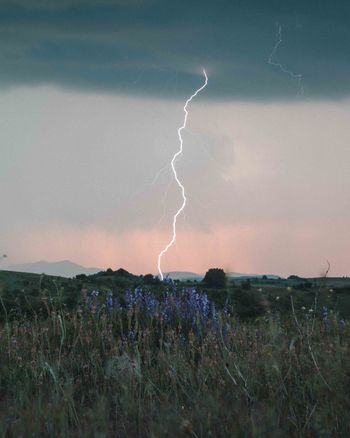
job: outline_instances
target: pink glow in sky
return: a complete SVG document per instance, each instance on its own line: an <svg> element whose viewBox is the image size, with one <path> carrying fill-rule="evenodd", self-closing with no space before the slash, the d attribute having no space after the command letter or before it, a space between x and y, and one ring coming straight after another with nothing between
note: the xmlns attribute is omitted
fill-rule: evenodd
<svg viewBox="0 0 350 438"><path fill-rule="evenodd" d="M326 229L323 223L307 223L290 225L286 223L267 223L256 226L222 226L211 232L203 232L196 230L182 229L172 251L164 257L164 270L192 271L201 273L214 266L222 266L227 272L264 273L274 273L285 276L297 271L300 275L318 276L322 274L326 265L326 254L330 254L331 275L345 275L348 271L348 263L344 255L347 251L350 234L347 221L339 221ZM127 232L121 235L96 228L75 229L68 227L53 226L48 228L34 229L17 237L13 242L21 256L21 260L27 261L44 259L50 261L69 259L88 267L111 268L123 267L137 274L149 272L156 273L155 261L161 246L169 234L155 230ZM337 243L332 237L335 231L343 234L343 239ZM319 237L323 232L325 237L320 241ZM295 257L290 257L286 249Z"/></svg>

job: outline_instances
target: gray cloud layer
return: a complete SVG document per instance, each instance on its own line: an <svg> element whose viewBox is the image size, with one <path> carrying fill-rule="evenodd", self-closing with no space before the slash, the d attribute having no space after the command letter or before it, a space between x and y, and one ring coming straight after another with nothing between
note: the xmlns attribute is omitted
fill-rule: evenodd
<svg viewBox="0 0 350 438"><path fill-rule="evenodd" d="M12 2L0 1L0 85L5 86L24 84L52 83L75 88L94 89L127 93L175 96L181 91L181 95L194 88L198 81L197 75L202 67L207 67L212 80L206 95L218 97L242 97L247 99L293 97L297 91L297 82L266 62L275 42L276 21L283 25L283 39L275 58L288 69L303 74L305 91L308 97L339 97L350 94L350 4L346 1L295 1L291 2L271 1L176 1L144 0L124 1L64 0L59 2L35 0L17 0Z"/></svg>
<svg viewBox="0 0 350 438"><path fill-rule="evenodd" d="M176 129L183 116L182 105L177 102L160 99L143 99L63 92L47 88L29 89L1 92L0 109L1 130L0 135L0 196L2 200L0 230L3 235L11 229L57 222L84 226L93 224L122 231L133 229L157 229L170 224L174 208L181 200L179 190L174 182L169 164L178 143ZM184 155L176 165L188 191L187 223L196 229L206 230L218 225L255 223L261 221L300 221L341 218L348 221L350 217L349 198L347 194L350 132L348 126L350 103L273 103L211 103L198 99L191 107L189 124L184 134ZM161 224L157 225L165 209L166 215ZM155 182L154 176L167 165Z"/></svg>

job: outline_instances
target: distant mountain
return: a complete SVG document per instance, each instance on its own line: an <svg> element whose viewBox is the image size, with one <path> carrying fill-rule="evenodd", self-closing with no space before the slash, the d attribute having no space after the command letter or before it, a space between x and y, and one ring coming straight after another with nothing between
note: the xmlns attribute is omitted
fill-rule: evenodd
<svg viewBox="0 0 350 438"><path fill-rule="evenodd" d="M199 281L203 280L205 274L191 272L175 271L171 271L173 272L163 273L165 278L167 274L172 280L195 280ZM244 279L255 278L261 278L264 276L261 274L246 274L240 273L228 272L226 274L228 278ZM266 274L268 279L278 279L281 278L277 275L270 274Z"/></svg>
<svg viewBox="0 0 350 438"><path fill-rule="evenodd" d="M32 263L21 264L8 266L4 265L0 265L2 270L22 272L27 273L43 274L66 277L73 277L80 274L90 275L105 272L98 268L87 268L68 260L54 262L40 261ZM204 273L199 273L183 271L172 271L163 274L165 278L168 274L171 279L184 281L188 280L195 281L193 280L200 281L204 279ZM228 278L244 279L253 278L262 278L262 274L247 274L228 272L227 275ZM112 271L120 276L124 273L134 276L121 268L117 271ZM268 279L277 279L280 277L276 275L266 274Z"/></svg>
<svg viewBox="0 0 350 438"><path fill-rule="evenodd" d="M200 281L204 278L204 274L200 274L192 272L174 271L170 272L168 272L163 274L165 278L167 275L173 280L183 280L181 281L188 280L195 280Z"/></svg>
<svg viewBox="0 0 350 438"><path fill-rule="evenodd" d="M66 277L73 277L79 274L84 274L88 275L97 273L102 270L98 268L87 268L80 265L67 260L54 262L40 261L32 263L21 264L8 266L1 266L2 270L30 273L42 274Z"/></svg>
<svg viewBox="0 0 350 438"><path fill-rule="evenodd" d="M249 278L257 278L261 279L264 275L266 275L267 279L271 279L276 280L282 278L279 276L274 274L248 274L238 273L228 272L230 273L226 273L227 277L232 278L248 279Z"/></svg>

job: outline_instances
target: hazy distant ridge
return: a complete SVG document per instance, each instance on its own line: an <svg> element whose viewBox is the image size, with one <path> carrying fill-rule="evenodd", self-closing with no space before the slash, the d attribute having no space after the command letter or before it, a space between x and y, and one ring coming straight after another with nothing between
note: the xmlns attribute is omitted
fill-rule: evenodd
<svg viewBox="0 0 350 438"><path fill-rule="evenodd" d="M67 260L54 262L41 261L30 263L20 264L7 266L3 265L0 267L4 270L28 273L41 274L66 277L74 277L80 274L90 275L102 271L102 269L93 267L91 268L87 268L78 264ZM201 281L204 277L205 273L199 273L183 271L171 271L163 274L168 276L174 280L193 280ZM262 274L246 274L230 272L226 274L230 278L261 278ZM278 276L267 274L267 278L274 279L280 278Z"/></svg>
<svg viewBox="0 0 350 438"><path fill-rule="evenodd" d="M204 277L205 274L203 272L202 274L191 272L176 271L172 271L172 272L165 273L165 275L169 275L170 278L174 280L194 280L201 281ZM229 272L230 273L226 273L227 277L230 278L262 278L264 274L249 274ZM268 279L276 279L281 278L277 275L271 274L266 274Z"/></svg>
<svg viewBox="0 0 350 438"><path fill-rule="evenodd" d="M67 260L54 262L40 261L32 263L21 264L8 266L2 266L3 271L4 270L31 273L42 274L66 277L73 277L80 274L84 274L88 275L96 273L102 270L99 268L87 268L80 265Z"/></svg>

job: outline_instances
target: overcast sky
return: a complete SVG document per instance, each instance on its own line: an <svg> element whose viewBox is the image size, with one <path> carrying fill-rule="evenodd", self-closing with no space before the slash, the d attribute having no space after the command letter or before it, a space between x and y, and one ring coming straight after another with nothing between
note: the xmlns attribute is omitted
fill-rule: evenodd
<svg viewBox="0 0 350 438"><path fill-rule="evenodd" d="M171 237L172 216L181 203L180 192L173 179L169 163L178 148L177 128L183 123L183 102L203 83L202 68L206 67L209 77L208 87L192 102L184 140L184 155L176 165L189 197L185 212L179 219L177 242L163 258L163 270L204 271L213 265L237 272L320 275L330 260L333 275L349 275L348 253L350 242L350 201L348 191L350 179L350 5L346 2L219 1L215 2L140 0L0 1L0 191L1 201L0 230L0 251L8 254L8 263L68 259L88 266L124 268L136 273L156 272L157 255ZM280 24L282 38L278 38L276 22Z"/></svg>

